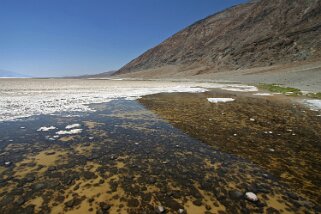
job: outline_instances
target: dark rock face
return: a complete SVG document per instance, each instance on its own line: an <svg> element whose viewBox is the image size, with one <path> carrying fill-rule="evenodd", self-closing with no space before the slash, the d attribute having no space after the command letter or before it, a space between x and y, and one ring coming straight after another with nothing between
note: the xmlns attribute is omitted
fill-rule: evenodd
<svg viewBox="0 0 321 214"><path fill-rule="evenodd" d="M260 0L238 5L199 21L174 35L159 45L149 50L120 69L116 74L123 74L150 69L160 68L172 65L177 66L177 71L182 71L202 67L194 75L212 72L273 65L280 64L289 63L293 61L300 61L318 59L321 55L321 0Z"/></svg>

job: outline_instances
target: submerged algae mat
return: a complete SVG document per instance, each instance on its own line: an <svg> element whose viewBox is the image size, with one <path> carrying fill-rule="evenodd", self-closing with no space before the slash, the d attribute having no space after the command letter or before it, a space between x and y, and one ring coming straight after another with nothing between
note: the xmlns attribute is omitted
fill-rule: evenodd
<svg viewBox="0 0 321 214"><path fill-rule="evenodd" d="M52 116L39 116L20 121L0 123L1 140L0 145L0 213L153 213L162 212L162 208L168 213L262 213L312 212L319 209L316 203L291 191L274 176L263 168L237 156L225 153L190 137L152 113L136 101L117 100L106 104L95 105L96 112L84 114L78 117L60 115ZM64 130L66 125L80 123L81 133L65 136L56 136L57 130ZM248 191L256 193L259 200L255 202L246 201L243 194ZM54 126L58 129L41 132L35 131L42 126Z"/></svg>
<svg viewBox="0 0 321 214"><path fill-rule="evenodd" d="M181 130L218 150L244 158L260 166L269 172L288 187L288 192L292 191L313 201L317 204L321 204L321 116L320 111L314 111L301 106L292 98L281 95L267 96L269 97L255 96L250 93L233 93L214 90L213 91L200 94L162 94L140 98L140 103ZM211 103L206 100L211 97L223 97L234 98L235 102L223 103Z"/></svg>

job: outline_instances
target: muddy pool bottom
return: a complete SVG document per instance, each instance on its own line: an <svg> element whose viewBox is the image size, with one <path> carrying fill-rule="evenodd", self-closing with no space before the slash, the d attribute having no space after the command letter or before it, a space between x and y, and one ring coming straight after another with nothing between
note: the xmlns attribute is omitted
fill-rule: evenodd
<svg viewBox="0 0 321 214"><path fill-rule="evenodd" d="M0 213L169 213L289 213L312 213L320 211L317 198L309 197L297 191L263 166L232 152L223 152L219 149L201 142L196 135L194 139L186 134L186 130L177 128L159 116L155 110L151 111L138 101L118 100L94 106L97 111L80 115L63 115L37 116L20 121L0 123L1 142L0 161ZM53 128L36 131L41 127L49 127ZM233 103L223 103L219 105L233 105ZM68 129L65 126L76 124ZM193 96L205 96L193 94Z"/></svg>

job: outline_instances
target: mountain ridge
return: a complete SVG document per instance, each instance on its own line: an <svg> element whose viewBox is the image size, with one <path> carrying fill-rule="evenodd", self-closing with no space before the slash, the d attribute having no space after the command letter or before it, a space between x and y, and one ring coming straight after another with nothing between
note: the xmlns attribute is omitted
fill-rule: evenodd
<svg viewBox="0 0 321 214"><path fill-rule="evenodd" d="M317 59L321 58L321 0L262 0L258 1L252 1L231 7L222 11L209 16L194 23L170 37L158 45L150 49L121 68L113 75L119 75L134 74L140 71L152 70L155 76L159 75L162 71L168 67L173 67L176 72L182 72L195 69L194 75L224 71L276 65L287 63Z"/></svg>

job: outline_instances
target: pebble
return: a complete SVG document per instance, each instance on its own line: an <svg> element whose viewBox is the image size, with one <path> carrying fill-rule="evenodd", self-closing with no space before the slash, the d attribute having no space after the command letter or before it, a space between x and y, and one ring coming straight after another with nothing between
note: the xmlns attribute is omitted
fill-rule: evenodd
<svg viewBox="0 0 321 214"><path fill-rule="evenodd" d="M178 213L181 214L185 213L185 210L184 209L180 209L179 208Z"/></svg>
<svg viewBox="0 0 321 214"><path fill-rule="evenodd" d="M90 143L87 142L82 145L86 147L90 146Z"/></svg>
<svg viewBox="0 0 321 214"><path fill-rule="evenodd" d="M250 201L253 202L259 201L258 200L258 198L256 194L252 192L246 192L245 194L245 198Z"/></svg>
<svg viewBox="0 0 321 214"><path fill-rule="evenodd" d="M48 171L55 171L56 169L56 167L54 166L50 166L49 168L48 166Z"/></svg>
<svg viewBox="0 0 321 214"><path fill-rule="evenodd" d="M243 193L237 190L231 190L230 192L229 190L229 195L232 199L236 200L242 198L243 197Z"/></svg>
<svg viewBox="0 0 321 214"><path fill-rule="evenodd" d="M72 199L68 201L64 204L68 207L73 207L74 203L74 200Z"/></svg>
<svg viewBox="0 0 321 214"><path fill-rule="evenodd" d="M276 150L272 148L269 149L270 152L274 152Z"/></svg>
<svg viewBox="0 0 321 214"><path fill-rule="evenodd" d="M35 179L35 177L31 175L30 175L25 178L26 182L33 182Z"/></svg>
<svg viewBox="0 0 321 214"><path fill-rule="evenodd" d="M280 213L278 210L272 207L270 207L266 209L267 214L276 214Z"/></svg>
<svg viewBox="0 0 321 214"><path fill-rule="evenodd" d="M197 206L202 206L202 200L198 199L194 201L193 200L193 204Z"/></svg>
<svg viewBox="0 0 321 214"><path fill-rule="evenodd" d="M16 202L19 206L23 205L25 202L24 198L19 198Z"/></svg>
<svg viewBox="0 0 321 214"><path fill-rule="evenodd" d="M127 203L129 207L138 207L139 205L139 201L136 199L130 199Z"/></svg>
<svg viewBox="0 0 321 214"><path fill-rule="evenodd" d="M159 206L156 208L156 212L159 213L164 213L165 212L165 208L163 206Z"/></svg>
<svg viewBox="0 0 321 214"><path fill-rule="evenodd" d="M100 202L99 205L102 210L105 211L109 210L111 207L111 206L104 202Z"/></svg>
<svg viewBox="0 0 321 214"><path fill-rule="evenodd" d="M37 184L35 186L35 190L39 190L45 187L46 186L42 183Z"/></svg>
<svg viewBox="0 0 321 214"><path fill-rule="evenodd" d="M45 139L51 141L55 141L56 139L52 137L48 136L45 136Z"/></svg>
<svg viewBox="0 0 321 214"><path fill-rule="evenodd" d="M44 153L47 155L53 155L57 152L51 151Z"/></svg>
<svg viewBox="0 0 321 214"><path fill-rule="evenodd" d="M90 137L87 139L92 140L94 139L94 137Z"/></svg>
<svg viewBox="0 0 321 214"><path fill-rule="evenodd" d="M296 194L289 192L286 194L291 198L295 200L299 200L299 198Z"/></svg>
<svg viewBox="0 0 321 214"><path fill-rule="evenodd" d="M156 179L152 177L148 179L149 183L152 184L156 183Z"/></svg>
<svg viewBox="0 0 321 214"><path fill-rule="evenodd" d="M321 206L320 205L316 205L314 208L316 212L321 212Z"/></svg>
<svg viewBox="0 0 321 214"><path fill-rule="evenodd" d="M4 165L7 167L11 165L13 163L9 161L5 161L7 162L4 162Z"/></svg>
<svg viewBox="0 0 321 214"><path fill-rule="evenodd" d="M256 120L254 118L250 118L250 121L254 122Z"/></svg>

